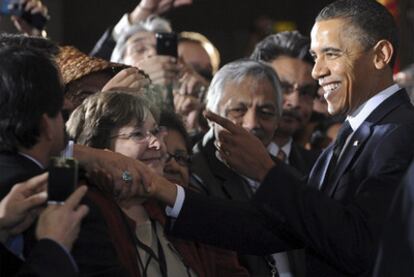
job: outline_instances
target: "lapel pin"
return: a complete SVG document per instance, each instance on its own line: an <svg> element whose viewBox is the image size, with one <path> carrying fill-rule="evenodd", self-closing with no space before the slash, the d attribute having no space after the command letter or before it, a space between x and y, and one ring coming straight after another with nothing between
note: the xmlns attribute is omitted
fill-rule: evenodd
<svg viewBox="0 0 414 277"><path fill-rule="evenodd" d="M359 145L359 141L357 139L355 142L354 140L353 146L358 146Z"/></svg>

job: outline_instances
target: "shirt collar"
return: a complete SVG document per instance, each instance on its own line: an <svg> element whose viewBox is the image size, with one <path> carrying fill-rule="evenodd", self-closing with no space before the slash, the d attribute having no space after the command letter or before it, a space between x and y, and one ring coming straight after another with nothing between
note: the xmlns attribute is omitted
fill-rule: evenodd
<svg viewBox="0 0 414 277"><path fill-rule="evenodd" d="M359 107L352 113L348 115L346 120L348 120L353 130L354 131L358 129L359 127L377 107L384 101L391 96L397 92L400 88L398 84L394 84L369 99Z"/></svg>
<svg viewBox="0 0 414 277"><path fill-rule="evenodd" d="M42 169L46 169L45 168L39 161L32 157L24 153L20 152L18 154L25 157L33 162L37 165Z"/></svg>
<svg viewBox="0 0 414 277"><path fill-rule="evenodd" d="M293 141L294 140L290 137L287 143L280 147L274 142L272 142L268 145L267 149L268 153L272 155L273 156L277 156L278 152L279 154L279 149L283 150L283 151L286 155L287 158L289 158L292 146Z"/></svg>

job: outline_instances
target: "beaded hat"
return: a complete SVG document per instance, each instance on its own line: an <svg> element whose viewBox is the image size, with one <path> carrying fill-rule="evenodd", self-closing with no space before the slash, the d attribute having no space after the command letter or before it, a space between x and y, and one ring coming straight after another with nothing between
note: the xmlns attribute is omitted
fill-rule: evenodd
<svg viewBox="0 0 414 277"><path fill-rule="evenodd" d="M127 67L127 66L121 64L113 63L107 61L99 58L89 56L72 46L62 46L57 56L56 61L62 73L63 79L65 85L73 81L77 80L94 72L97 72L108 69L113 69L117 71L121 70Z"/></svg>

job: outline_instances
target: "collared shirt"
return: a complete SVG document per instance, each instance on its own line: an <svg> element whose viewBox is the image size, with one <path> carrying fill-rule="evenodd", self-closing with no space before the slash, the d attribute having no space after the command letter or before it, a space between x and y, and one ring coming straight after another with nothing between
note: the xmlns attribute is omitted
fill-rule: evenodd
<svg viewBox="0 0 414 277"><path fill-rule="evenodd" d="M269 153L273 156L277 156L280 150L281 150L285 153L286 157L285 163L289 164L289 160L290 154L292 147L293 139L291 138L289 138L288 142L281 147L274 142L271 142L267 148Z"/></svg>
<svg viewBox="0 0 414 277"><path fill-rule="evenodd" d="M30 160L34 163L40 167L38 168L45 169L45 165L44 167L39 161L32 157L24 153L20 152L18 154L25 157L26 158Z"/></svg>
<svg viewBox="0 0 414 277"><path fill-rule="evenodd" d="M348 121L351 127L353 132L348 136L340 154L337 160L340 160L346 148L354 133L362 124L377 107L388 98L394 94L401 89L398 84L393 84L395 85L390 86L372 97L365 102L357 108L354 112L347 116L346 121Z"/></svg>
<svg viewBox="0 0 414 277"><path fill-rule="evenodd" d="M361 125L368 117L381 103L401 89L398 84L395 84L382 91L372 97L355 110L354 112L347 116L346 120L348 120L353 130L354 131L358 129Z"/></svg>

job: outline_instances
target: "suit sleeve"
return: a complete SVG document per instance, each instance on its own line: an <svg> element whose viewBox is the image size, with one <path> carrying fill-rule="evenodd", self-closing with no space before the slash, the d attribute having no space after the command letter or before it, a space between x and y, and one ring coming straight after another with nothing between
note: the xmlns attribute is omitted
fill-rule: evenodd
<svg viewBox="0 0 414 277"><path fill-rule="evenodd" d="M358 275L372 268L375 260L380 233L394 193L413 156L412 143L414 139L413 126L401 125L386 134L377 134L380 138L366 154L369 158L368 172L364 173L365 178L361 180L353 179L351 174L343 178L344 188L355 187L355 192L349 194L348 198L341 201L335 200L310 186L287 166L281 164L271 170L250 202L233 202L209 199L186 191L186 198L179 217L175 221L172 231L178 235L250 254L261 255L304 247L341 271L350 275Z"/></svg>
<svg viewBox="0 0 414 277"><path fill-rule="evenodd" d="M414 141L413 126L400 126L385 134L381 134L381 139L365 154L370 156L365 179L359 180L353 178L351 174L345 174L341 181L342 188L347 189L354 187L355 193L348 193L349 197L339 201L333 199L321 192L297 180L288 170L284 170L284 164L271 170L265 179L261 187L253 198L253 202L260 206L262 213L268 216L272 222L279 222L286 236L295 238L303 242L307 248L321 256L338 269L350 275L357 275L367 271L374 263L381 231L394 194L413 157L412 141Z"/></svg>
<svg viewBox="0 0 414 277"><path fill-rule="evenodd" d="M47 239L43 239L36 244L26 261L24 262L9 252L0 244L0 249L1 255L0 260L0 270L1 276L30 277L53 277L57 276L66 277L74 277L78 276L76 264L74 263L72 258L69 253L67 253L65 249L54 241Z"/></svg>
<svg viewBox="0 0 414 277"><path fill-rule="evenodd" d="M293 241L284 241L279 238L276 230L278 230L279 224L268 220L269 218L262 213L254 203L245 201L225 200L206 196L186 190L185 201L178 217L173 223L171 219L167 225L167 229L172 235L202 242L224 248L235 250L239 252L257 255L262 255L282 251L288 249L302 247Z"/></svg>
<svg viewBox="0 0 414 277"><path fill-rule="evenodd" d="M392 207L387 219L387 224L384 229L384 234L380 244L379 253L377 259L374 276L376 277L397 276L414 276L414 190L414 163L412 163L394 199Z"/></svg>
<svg viewBox="0 0 414 277"><path fill-rule="evenodd" d="M96 43L93 49L90 53L90 55L96 57L104 59L110 61L112 52L116 45L116 43L112 36L113 27L109 27Z"/></svg>

